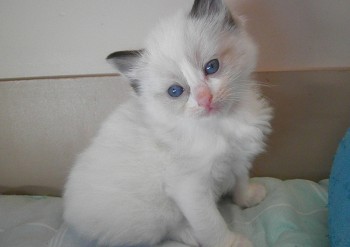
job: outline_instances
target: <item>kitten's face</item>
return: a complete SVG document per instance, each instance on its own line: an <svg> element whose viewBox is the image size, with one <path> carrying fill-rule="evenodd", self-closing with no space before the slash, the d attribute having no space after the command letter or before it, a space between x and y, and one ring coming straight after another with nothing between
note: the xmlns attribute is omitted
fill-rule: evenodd
<svg viewBox="0 0 350 247"><path fill-rule="evenodd" d="M208 1L202 0L195 4L190 14L180 14L159 25L151 34L148 40L140 58L136 61L136 65L127 74L139 87L139 94L145 105L150 111L168 118L178 117L193 118L202 118L223 114L239 103L242 96L250 87L249 76L255 65L255 47L243 29L242 25L232 18L220 0Z"/></svg>

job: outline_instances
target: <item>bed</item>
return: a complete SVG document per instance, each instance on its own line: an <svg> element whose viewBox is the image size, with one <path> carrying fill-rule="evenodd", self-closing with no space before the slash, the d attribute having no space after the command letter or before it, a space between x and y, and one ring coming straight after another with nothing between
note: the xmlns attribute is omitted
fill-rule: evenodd
<svg viewBox="0 0 350 247"><path fill-rule="evenodd" d="M328 207L328 180L323 180L318 183L307 180L288 180L284 181L272 178L253 178L257 182L263 183L268 188L268 196L261 204L255 207L243 210L234 205L230 200L223 200L220 204L220 209L229 226L252 239L256 246L262 247L281 246L315 246L319 247L328 246L327 223ZM62 199L57 197L37 196L0 196L0 246L35 247L47 246L52 247L79 247L96 246L95 242L87 242L62 222Z"/></svg>

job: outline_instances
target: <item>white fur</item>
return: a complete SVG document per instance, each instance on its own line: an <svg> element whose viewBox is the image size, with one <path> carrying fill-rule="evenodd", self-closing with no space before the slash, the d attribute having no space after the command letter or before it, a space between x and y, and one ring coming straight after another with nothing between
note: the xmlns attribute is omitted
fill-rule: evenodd
<svg viewBox="0 0 350 247"><path fill-rule="evenodd" d="M156 245L165 239L172 240L191 246L217 247L252 246L249 240L229 231L215 205L223 193L236 192L235 201L241 206L251 206L263 199L265 191L261 186L248 184L248 175L252 160L257 154L263 151L265 135L270 131L271 110L265 100L261 97L256 85L250 78L250 73L254 69L256 57L256 48L240 23L234 30L222 30L219 20L194 20L181 13L159 25L151 34L146 44L146 49L138 63L126 76L140 80L140 95L132 95L130 100L119 108L109 117L88 149L81 154L72 170L66 185L64 219L87 238L98 240L100 244L123 245L135 245L141 243ZM195 95L197 87L202 85L208 86L213 94L213 102L219 107L217 112L209 113L197 104ZM203 65L214 57L220 59L220 69L214 76L204 76ZM167 95L167 89L174 84L181 84L185 89L184 95L175 99ZM163 246L178 246L174 243L167 243Z"/></svg>

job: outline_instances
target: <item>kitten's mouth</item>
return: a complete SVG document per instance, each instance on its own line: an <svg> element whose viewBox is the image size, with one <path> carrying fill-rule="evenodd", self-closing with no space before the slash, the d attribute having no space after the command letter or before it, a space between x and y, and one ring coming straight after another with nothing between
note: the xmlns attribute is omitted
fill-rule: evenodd
<svg viewBox="0 0 350 247"><path fill-rule="evenodd" d="M201 107L200 112L201 114L200 115L205 117L208 116L212 116L220 112L220 108L217 106L213 104L209 105L208 105L204 107Z"/></svg>
<svg viewBox="0 0 350 247"><path fill-rule="evenodd" d="M210 105L209 105L205 107L205 111L209 114L215 113L216 112L216 108L214 106Z"/></svg>

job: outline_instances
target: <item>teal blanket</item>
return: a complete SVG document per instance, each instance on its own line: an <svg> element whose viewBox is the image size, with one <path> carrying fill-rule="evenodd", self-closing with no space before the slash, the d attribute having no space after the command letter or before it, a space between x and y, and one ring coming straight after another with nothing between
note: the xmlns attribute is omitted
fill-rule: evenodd
<svg viewBox="0 0 350 247"><path fill-rule="evenodd" d="M306 180L293 180L285 181L269 178L254 179L265 185L268 190L268 195L266 199L257 206L246 210L242 210L235 206L227 203L222 206L222 213L232 228L248 236L254 243L256 247L324 247L329 246L327 226L328 180L321 181L320 183L316 183Z"/></svg>
<svg viewBox="0 0 350 247"><path fill-rule="evenodd" d="M223 201L220 205L220 209L229 226L235 231L243 234L251 239L256 247L324 247L329 246L327 224L328 180L324 180L318 183L306 180L291 180L283 181L271 178L253 178L255 182L263 183L268 189L267 198L257 206L243 210L228 201ZM96 243L83 240L62 222L62 198L15 196L0 196L0 246L13 247L47 247L95 247Z"/></svg>

